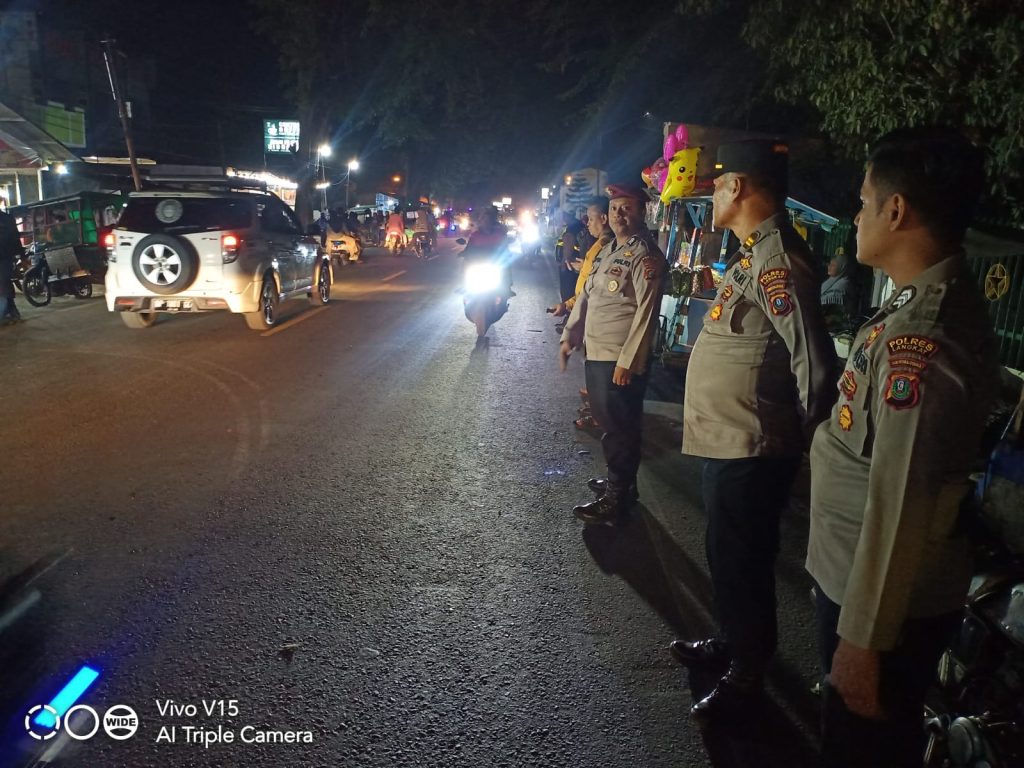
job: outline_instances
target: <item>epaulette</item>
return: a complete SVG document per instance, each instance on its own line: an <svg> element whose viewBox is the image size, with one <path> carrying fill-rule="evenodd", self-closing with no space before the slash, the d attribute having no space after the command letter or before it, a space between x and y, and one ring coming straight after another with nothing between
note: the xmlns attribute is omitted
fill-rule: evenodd
<svg viewBox="0 0 1024 768"><path fill-rule="evenodd" d="M627 246L634 246L642 240L639 235L632 235L627 242Z"/></svg>

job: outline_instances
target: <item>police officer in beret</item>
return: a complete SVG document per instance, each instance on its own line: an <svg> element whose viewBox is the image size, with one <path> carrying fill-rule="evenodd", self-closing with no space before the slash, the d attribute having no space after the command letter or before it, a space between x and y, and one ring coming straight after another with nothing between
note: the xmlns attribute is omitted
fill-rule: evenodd
<svg viewBox="0 0 1024 768"><path fill-rule="evenodd" d="M682 663L727 670L712 693L692 707L692 714L702 722L746 713L762 691L765 672L777 645L774 565L779 545L779 520L813 428L826 418L835 396L836 355L819 306L819 284L807 244L792 227L786 210L788 146L778 142L757 140L722 145L718 150L713 205L714 226L730 229L742 244L730 259L689 361L685 388L683 453L705 458L703 493L708 520L706 548L721 636L694 642L674 641L670 649Z"/></svg>
<svg viewBox="0 0 1024 768"><path fill-rule="evenodd" d="M574 515L585 523L611 525L621 522L638 496L636 481L640 460L644 393L657 330L666 264L665 256L651 240L643 218L648 196L641 188L621 185L608 187L609 206L608 223L615 237L602 248L565 325L560 346L560 362L563 372L573 349L586 348L585 376L594 418L604 429L602 447L607 466L607 478L593 478L588 485L600 496L596 501L574 507Z"/></svg>
<svg viewBox="0 0 1024 768"><path fill-rule="evenodd" d="M858 262L887 273L897 287L895 294L859 332L839 382L839 398L829 418L815 433L811 453L811 525L806 566L817 583L817 610L824 671L829 675L824 697L823 764L835 768L921 766L924 743L921 712L942 651L961 619L972 571L970 546L957 527L958 515L1000 377L997 348L987 306L966 263L962 243L983 186L982 153L952 129L899 129L881 138L872 148L860 193L862 207L856 218Z"/></svg>

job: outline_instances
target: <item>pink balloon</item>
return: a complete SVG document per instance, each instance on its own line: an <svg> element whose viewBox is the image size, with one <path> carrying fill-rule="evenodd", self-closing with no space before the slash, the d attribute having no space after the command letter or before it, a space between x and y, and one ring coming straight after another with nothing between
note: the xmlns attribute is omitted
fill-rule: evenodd
<svg viewBox="0 0 1024 768"><path fill-rule="evenodd" d="M666 163L670 162L677 150L677 140L675 134L670 134L665 138L663 156Z"/></svg>
<svg viewBox="0 0 1024 768"><path fill-rule="evenodd" d="M689 138L688 127L684 124L680 124L675 131L676 145L677 150L687 149L689 145Z"/></svg>

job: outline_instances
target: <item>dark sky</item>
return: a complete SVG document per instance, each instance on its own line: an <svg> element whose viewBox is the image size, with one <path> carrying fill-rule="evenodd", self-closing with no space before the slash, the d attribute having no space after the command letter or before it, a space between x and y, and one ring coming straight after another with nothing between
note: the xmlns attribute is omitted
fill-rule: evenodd
<svg viewBox="0 0 1024 768"><path fill-rule="evenodd" d="M142 75L151 86L148 90L154 132L150 135L140 130L139 144L153 154L172 147L182 154L180 162L192 160L188 155L219 154L222 146L227 160L237 163L247 158L253 163L261 159L262 119L290 116L291 110L280 87L276 54L252 30L252 12L245 0L176 0L170 3L153 0L41 0L35 3L18 3L22 8L33 4L41 13L42 26L50 24L82 31L87 43L97 45L109 33L125 56L124 66Z"/></svg>

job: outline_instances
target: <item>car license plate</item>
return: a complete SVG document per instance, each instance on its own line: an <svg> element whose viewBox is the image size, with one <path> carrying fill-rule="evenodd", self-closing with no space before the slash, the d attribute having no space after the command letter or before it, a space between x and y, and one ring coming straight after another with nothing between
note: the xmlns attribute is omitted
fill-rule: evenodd
<svg viewBox="0 0 1024 768"><path fill-rule="evenodd" d="M165 300L165 308L169 309L192 310L192 300Z"/></svg>

